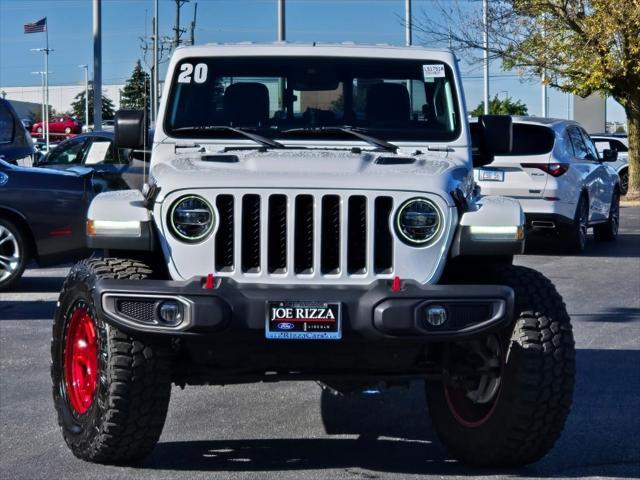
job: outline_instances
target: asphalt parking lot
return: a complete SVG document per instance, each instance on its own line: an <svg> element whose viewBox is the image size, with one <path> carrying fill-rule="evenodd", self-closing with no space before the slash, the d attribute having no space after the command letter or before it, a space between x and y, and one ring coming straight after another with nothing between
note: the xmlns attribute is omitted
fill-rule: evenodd
<svg viewBox="0 0 640 480"><path fill-rule="evenodd" d="M15 291L0 294L0 479L75 478L205 478L209 479L264 478L290 479L373 478L553 477L560 478L601 477L640 478L640 207L623 207L621 232L617 244L596 244L591 238L586 253L578 257L556 256L548 245L538 245L532 253L518 258L517 263L538 269L551 278L564 297L573 320L577 347L578 375L573 408L565 430L554 450L538 464L512 471L466 469L450 458L435 437L425 410L423 389L417 383L409 390L395 390L374 396L347 398L339 402L323 394L315 384L299 382L222 387L193 387L174 389L168 419L161 441L150 458L134 468L92 465L75 459L64 445L56 421L50 394L49 363L50 319L66 268L29 270ZM320 413L340 417L344 431L326 435Z"/></svg>

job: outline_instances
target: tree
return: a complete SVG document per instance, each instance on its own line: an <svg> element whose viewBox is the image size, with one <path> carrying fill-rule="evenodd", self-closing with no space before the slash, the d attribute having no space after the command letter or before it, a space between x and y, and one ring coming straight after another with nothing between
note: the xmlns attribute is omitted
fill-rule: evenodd
<svg viewBox="0 0 640 480"><path fill-rule="evenodd" d="M85 115L85 91L83 90L74 97L75 101L71 103L72 115L84 121ZM115 118L115 108L112 100L110 99L103 93L102 98L102 118L106 120ZM94 102L93 85L89 85L89 103L88 107L89 111L89 122L92 122L94 112L93 107Z"/></svg>
<svg viewBox="0 0 640 480"><path fill-rule="evenodd" d="M146 112L147 118L149 118L150 102L150 76L143 70L140 59L135 64L131 77L127 81L123 89L121 101L121 108L138 110L142 110Z"/></svg>
<svg viewBox="0 0 640 480"><path fill-rule="evenodd" d="M629 191L632 196L640 197L640 3L635 0L492 0L489 4L489 51L491 58L500 59L504 69L516 71L525 76L543 77L546 83L563 91L585 97L593 93L614 97L625 109L628 122L629 147ZM440 20L432 13L421 22L417 22L419 33L425 42L450 42L455 49L478 52L483 46L482 37L483 31L482 16L470 11L467 3L460 2L452 8L447 5L440 8Z"/></svg>
<svg viewBox="0 0 640 480"><path fill-rule="evenodd" d="M489 101L489 113L496 115L528 115L528 107L519 100L514 101L511 97L507 97L503 100L500 100L497 95ZM484 113L484 101L482 101L475 109L470 112L470 115L477 117Z"/></svg>

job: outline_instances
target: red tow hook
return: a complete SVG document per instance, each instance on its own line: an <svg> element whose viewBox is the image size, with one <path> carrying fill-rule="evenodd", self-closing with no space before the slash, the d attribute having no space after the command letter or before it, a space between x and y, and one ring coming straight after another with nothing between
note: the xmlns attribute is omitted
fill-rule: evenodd
<svg viewBox="0 0 640 480"><path fill-rule="evenodd" d="M402 288L402 284L401 280L399 276L395 276L392 281L391 286L391 291L395 293L396 293L400 292Z"/></svg>
<svg viewBox="0 0 640 480"><path fill-rule="evenodd" d="M213 289L215 288L214 277L212 273L209 273L206 278L204 286L205 289Z"/></svg>

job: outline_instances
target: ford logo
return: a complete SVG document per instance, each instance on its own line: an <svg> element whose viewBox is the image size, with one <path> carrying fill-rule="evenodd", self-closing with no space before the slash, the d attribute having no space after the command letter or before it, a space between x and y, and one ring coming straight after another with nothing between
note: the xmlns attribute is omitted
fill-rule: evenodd
<svg viewBox="0 0 640 480"><path fill-rule="evenodd" d="M8 181L9 177L5 174L6 173L0 172L0 186L1 186L5 185Z"/></svg>
<svg viewBox="0 0 640 480"><path fill-rule="evenodd" d="M290 330L294 328L294 324L292 323L286 322L282 322L277 324L277 328L281 330Z"/></svg>

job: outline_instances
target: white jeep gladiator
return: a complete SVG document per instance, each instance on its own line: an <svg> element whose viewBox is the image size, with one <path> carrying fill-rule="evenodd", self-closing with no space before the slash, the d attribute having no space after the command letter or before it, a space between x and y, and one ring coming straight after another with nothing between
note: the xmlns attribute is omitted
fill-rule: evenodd
<svg viewBox="0 0 640 480"><path fill-rule="evenodd" d="M535 462L550 450L562 430L571 405L575 371L574 341L566 307L551 282L538 272L511 264L524 245L524 214L515 199L478 195L472 170L511 150L511 118L482 116L474 128L473 149L458 64L451 51L355 45L244 45L197 46L177 49L171 60L151 146L146 144L146 120L142 112L119 111L114 129L117 147L152 151L145 190L102 193L93 200L87 216L87 244L105 255L75 264L64 284L55 313L52 340L53 397L65 441L76 456L93 462L116 463L135 461L150 453L160 436L167 412L172 385L219 385L278 380L314 380L336 395L424 380L429 413L438 436L457 458L472 465L513 466Z"/></svg>

